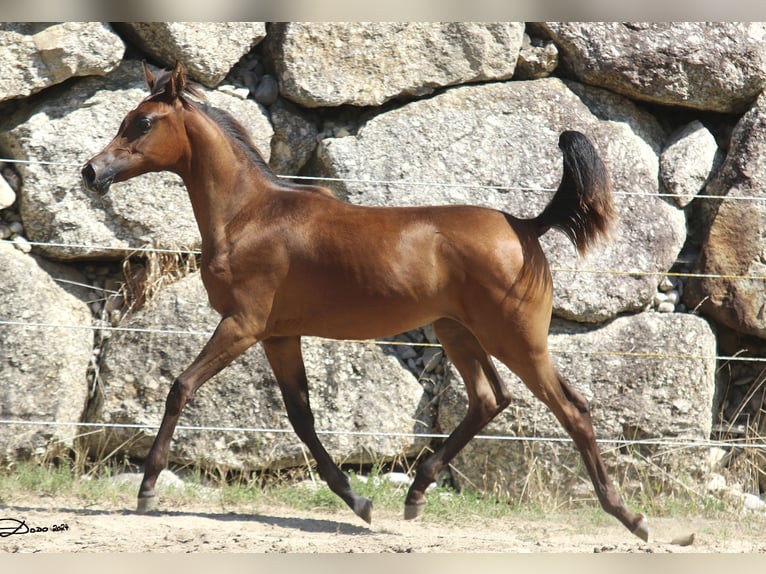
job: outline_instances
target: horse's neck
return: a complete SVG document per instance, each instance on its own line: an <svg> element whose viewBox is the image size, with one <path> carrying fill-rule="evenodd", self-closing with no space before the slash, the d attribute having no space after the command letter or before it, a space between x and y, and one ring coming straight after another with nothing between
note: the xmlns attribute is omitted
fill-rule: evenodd
<svg viewBox="0 0 766 574"><path fill-rule="evenodd" d="M232 220L247 202L256 200L258 193L268 185L267 178L254 170L241 151L211 120L199 117L195 113L187 131L189 138L191 156L181 176L187 188L202 238L203 244L215 244L225 237L227 224Z"/></svg>

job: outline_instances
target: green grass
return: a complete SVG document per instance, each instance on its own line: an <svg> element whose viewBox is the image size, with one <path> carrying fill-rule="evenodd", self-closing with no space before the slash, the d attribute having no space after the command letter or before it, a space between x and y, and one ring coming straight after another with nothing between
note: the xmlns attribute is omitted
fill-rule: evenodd
<svg viewBox="0 0 766 574"><path fill-rule="evenodd" d="M186 469L183 488L159 486L163 508L176 508L197 504L213 505L223 511L246 507L253 511L267 507L284 507L307 511L318 511L335 514L348 512L346 506L320 479L296 481L293 475L266 478L253 474L205 476L199 471ZM91 477L84 475L75 463L66 461L55 464L18 463L0 470L0 504L12 505L14 500L27 499L31 496L59 500L63 498L76 499L85 506L133 508L138 487L112 480L123 468L100 464ZM539 496L533 500L509 502L489 495L472 492L458 492L445 486L437 486L426 493L428 502L422 520L451 524L477 523L511 517L522 518L537 518L556 513L573 513L586 522L596 526L613 520L601 510L594 498L582 500L559 500L552 496L546 498ZM650 486L627 499L628 506L651 516L695 516L707 518L720 518L731 514L725 503L709 497L701 497L689 492L666 494L658 493ZM407 487L386 482L379 470L373 469L365 481L350 471L350 480L355 492L372 500L375 512L402 513Z"/></svg>

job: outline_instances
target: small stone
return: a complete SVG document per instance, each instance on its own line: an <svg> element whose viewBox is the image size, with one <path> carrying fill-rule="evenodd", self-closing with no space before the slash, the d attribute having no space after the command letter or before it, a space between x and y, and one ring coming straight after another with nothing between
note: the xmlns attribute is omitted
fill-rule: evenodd
<svg viewBox="0 0 766 574"><path fill-rule="evenodd" d="M12 234L14 234L18 235L23 234L24 230L22 223L18 221L13 221L8 226Z"/></svg>
<svg viewBox="0 0 766 574"><path fill-rule="evenodd" d="M706 484L706 490L709 492L718 492L722 491L726 489L727 485L725 477L717 473L711 473L710 477Z"/></svg>
<svg viewBox="0 0 766 574"><path fill-rule="evenodd" d="M427 325L422 331L427 341L432 344L438 344L439 342L436 336L432 325Z"/></svg>
<svg viewBox="0 0 766 574"><path fill-rule="evenodd" d="M11 238L13 242L15 247L24 253L28 254L32 251L32 247L28 240L22 236L18 235L15 235Z"/></svg>
<svg viewBox="0 0 766 574"><path fill-rule="evenodd" d="M7 239L12 235L12 231L10 230L9 226L4 224L0 224L0 239Z"/></svg>
<svg viewBox="0 0 766 574"><path fill-rule="evenodd" d="M672 305L676 305L679 303L680 299L680 295L678 291L674 289L671 290L665 293L668 302L674 304Z"/></svg>
<svg viewBox="0 0 766 574"><path fill-rule="evenodd" d="M424 371L429 372L434 370L443 356L441 349L437 348L427 348L423 354Z"/></svg>
<svg viewBox="0 0 766 574"><path fill-rule="evenodd" d="M673 313L675 310L675 306L674 304L669 302L670 301L665 301L658 306L658 311L661 313Z"/></svg>
<svg viewBox="0 0 766 574"><path fill-rule="evenodd" d="M15 203L16 199L16 194L9 184L4 178L0 176L0 209L4 209L9 207Z"/></svg>
<svg viewBox="0 0 766 574"><path fill-rule="evenodd" d="M408 486L412 483L412 479L405 473L399 472L390 472L383 475L383 478L388 482L395 485L400 486Z"/></svg>
<svg viewBox="0 0 766 574"><path fill-rule="evenodd" d="M677 280L674 278L665 276L659 284L658 289L662 292L667 292L676 287Z"/></svg>
<svg viewBox="0 0 766 574"><path fill-rule="evenodd" d="M245 87L238 87L231 85L227 85L218 86L218 91L230 95L237 97L243 100L247 99L250 93L249 89Z"/></svg>
<svg viewBox="0 0 766 574"><path fill-rule="evenodd" d="M746 510L755 511L762 511L766 510L766 503L759 496L749 493L745 493L742 497L743 505Z"/></svg>
<svg viewBox="0 0 766 574"><path fill-rule="evenodd" d="M276 101L279 94L279 87L277 81L273 76L266 74L261 79L253 95L255 100L266 107L272 104Z"/></svg>
<svg viewBox="0 0 766 574"><path fill-rule="evenodd" d="M408 346L402 346L398 348L398 354L400 359L404 361L411 359L417 358L417 353L412 347Z"/></svg>
<svg viewBox="0 0 766 574"><path fill-rule="evenodd" d="M334 137L338 138L347 137L351 134L348 129L344 127L341 127L334 131Z"/></svg>

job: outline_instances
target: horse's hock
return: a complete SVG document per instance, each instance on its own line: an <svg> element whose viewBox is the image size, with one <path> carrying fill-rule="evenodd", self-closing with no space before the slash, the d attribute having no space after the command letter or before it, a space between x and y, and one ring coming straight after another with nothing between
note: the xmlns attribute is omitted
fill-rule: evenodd
<svg viewBox="0 0 766 574"><path fill-rule="evenodd" d="M92 332L81 328L102 326L103 292L61 282L95 283L84 267L126 256L133 247L199 248L199 235L181 182L173 176L149 175L118 185L100 202L82 191L76 167L108 142L125 113L145 95L140 62L126 59L126 46L169 68L178 60L200 73L209 99L247 125L264 156L297 172L341 179L327 184L349 202L367 205L482 204L525 217L538 213L551 194L526 188L554 188L560 176L560 154L553 134L575 128L591 137L611 173L620 220L611 243L579 261L563 236L551 234L542 240L554 274L554 314L572 323L555 322L549 342L558 368L589 401L598 440L666 439L683 443L719 438L719 427L752 441L764 409L757 364L715 359L716 355L762 356L762 231L751 207L764 188L762 100L756 98L766 83L762 24L551 24L526 26L535 41L522 43L524 24L308 24L242 25L235 34L196 24L111 26L70 23L61 25L0 25L0 58L38 71L41 58L52 73L7 81L0 96L0 157L32 162L12 165L20 178L17 203L0 212L6 241L4 272L34 284L3 279L5 297L0 300L0 378L14 383L3 399L3 420L49 423L103 422L158 425L169 385L206 339L189 331L211 331L216 322L195 275L162 289L147 309L125 318L120 325L156 331ZM318 428L341 432L324 440L338 461L361 462L418 455L429 442L411 433L450 432L466 408L461 381L449 367L444 388L434 389L377 346L312 342L306 352ZM286 428L283 403L259 350L252 351L206 386L188 406L181 424L204 427ZM534 471L578 483L585 475L570 457L572 444L475 439L454 462L458 485L517 496ZM236 467L270 468L306 464L300 444L293 434L245 431L180 430L171 449L176 462ZM628 488L648 469L682 479L696 475L707 448L600 444L613 475L629 477ZM482 433L527 437L562 437L560 426L522 386L506 376L514 398L508 410ZM4 425L13 438L1 455L9 460L72 447L77 427ZM150 436L117 428L88 438L94 457L124 443L122 454L141 458ZM533 61L541 50L557 52L570 74L523 81L514 78L514 61ZM681 274L682 300L669 305L676 313L658 313L654 301L663 273ZM281 98L267 109L249 98L266 73L278 77ZM138 38L164 38L150 54ZM682 67L691 40L698 58ZM688 152L662 154L680 140ZM221 62L230 62L230 76L219 81ZM719 205L697 194L732 197ZM614 53L619 66L606 68L605 53ZM342 434L353 431L388 433L380 437ZM42 244L25 254L24 238ZM741 186L740 167L748 172L748 187ZM711 121L707 111L731 113ZM686 86L685 91L660 90L661 86Z"/></svg>

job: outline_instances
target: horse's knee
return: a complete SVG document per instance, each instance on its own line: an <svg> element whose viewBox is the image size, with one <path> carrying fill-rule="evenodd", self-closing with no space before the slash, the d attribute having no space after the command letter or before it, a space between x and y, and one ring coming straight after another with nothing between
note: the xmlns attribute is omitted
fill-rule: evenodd
<svg viewBox="0 0 766 574"><path fill-rule="evenodd" d="M166 399L166 414L173 416L179 415L181 411L190 399L192 394L191 390L179 379L175 379Z"/></svg>

